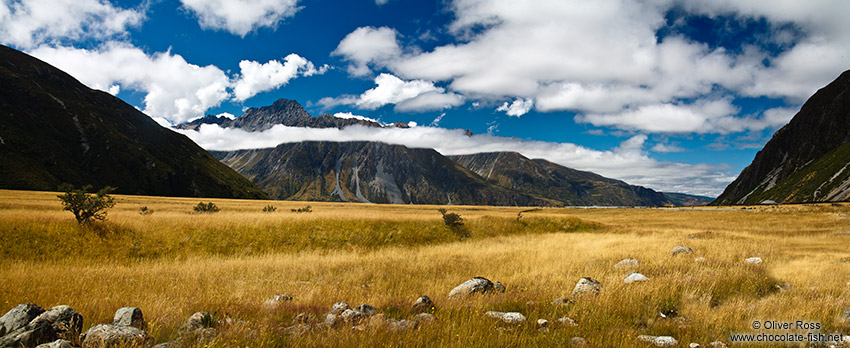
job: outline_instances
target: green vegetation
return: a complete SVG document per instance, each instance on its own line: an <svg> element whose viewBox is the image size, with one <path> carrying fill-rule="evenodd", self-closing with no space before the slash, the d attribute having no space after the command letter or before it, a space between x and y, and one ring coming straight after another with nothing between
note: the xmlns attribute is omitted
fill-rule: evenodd
<svg viewBox="0 0 850 348"><path fill-rule="evenodd" d="M301 208L293 209L291 209L291 212L298 213L311 213L312 211L312 207L309 205L306 206Z"/></svg>
<svg viewBox="0 0 850 348"><path fill-rule="evenodd" d="M87 225L94 221L101 221L106 220L106 209L111 208L115 205L113 198L108 194L115 190L111 187L104 187L95 194L87 193L92 190L92 186L88 185L78 189L69 184L64 184L59 187L59 190L66 193L57 196L61 201L64 206L64 210L72 212L80 225Z"/></svg>
<svg viewBox="0 0 850 348"><path fill-rule="evenodd" d="M278 209L274 206L272 205L268 205L264 207L262 211L265 213L271 213L276 211Z"/></svg>
<svg viewBox="0 0 850 348"><path fill-rule="evenodd" d="M205 203L201 202L200 202L192 209L197 213L215 213L220 211L220 210L216 204L212 202Z"/></svg>

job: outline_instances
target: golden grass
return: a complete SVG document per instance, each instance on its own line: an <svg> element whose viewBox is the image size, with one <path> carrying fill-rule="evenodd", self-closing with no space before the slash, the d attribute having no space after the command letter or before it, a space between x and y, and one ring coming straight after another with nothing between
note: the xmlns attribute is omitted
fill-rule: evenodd
<svg viewBox="0 0 850 348"><path fill-rule="evenodd" d="M443 225L435 206L422 206L222 200L212 199L223 211L213 214L190 214L198 199L118 196L105 227L96 231L80 229L51 192L0 191L0 313L29 301L45 307L66 303L84 315L86 327L110 321L116 308L127 306L141 307L157 342L175 339L180 324L195 311L207 311L248 321L225 328L209 346L306 346L466 347L471 346L568 346L570 337L581 336L597 347L646 346L634 339L639 334L672 335L685 347L690 342L728 341L730 332L752 333L752 320L813 320L823 323L826 332L850 332L850 325L839 316L850 304L850 263L839 263L850 255L850 227L850 207L826 205L724 210L606 209L548 209L526 214L516 223L517 207L450 207L465 218L472 237L462 241ZM438 322L407 333L343 328L296 334L282 332L301 311L322 317L334 302L345 301L354 306L368 302L391 318L411 318L411 301L425 293L436 302ZM446 298L451 288L476 275L506 283L507 293L460 300ZM573 305L557 306L550 304L555 297L569 297L576 282L585 275L600 280L605 288L599 295L575 298ZM614 270L611 265L628 256L643 261L636 270L652 279L644 284L622 284L629 270ZM521 311L530 321L517 327L502 325L483 315L486 310ZM580 325L539 334L533 324L539 317L553 321L566 314ZM263 307L263 300L280 293L291 294L295 300L272 310ZM695 254L671 257L667 251L679 244L693 247ZM659 318L658 311L675 307L684 321ZM775 289L776 282L790 282L794 286L789 292ZM761 256L763 265L747 265L743 258ZM260 212L269 203L279 208L275 214ZM138 215L141 205L155 210L153 215ZM309 204L313 213L289 212ZM704 264L692 261L698 255L708 259Z"/></svg>

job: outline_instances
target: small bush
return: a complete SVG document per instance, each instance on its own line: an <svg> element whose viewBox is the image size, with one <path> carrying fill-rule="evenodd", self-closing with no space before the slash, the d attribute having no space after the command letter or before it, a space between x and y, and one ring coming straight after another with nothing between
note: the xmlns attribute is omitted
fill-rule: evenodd
<svg viewBox="0 0 850 348"><path fill-rule="evenodd" d="M141 208L140 206L139 213L141 215L149 215L154 213L154 209L150 209L146 206L142 206Z"/></svg>
<svg viewBox="0 0 850 348"><path fill-rule="evenodd" d="M214 213L220 211L220 210L216 205L215 203L211 202L206 203L200 202L193 208L195 212L200 213Z"/></svg>
<svg viewBox="0 0 850 348"><path fill-rule="evenodd" d="M470 233L468 229L464 226L464 220L459 214L455 213L448 213L446 209L441 208L437 210L442 214L444 224L450 228L452 232L456 234L460 239L464 239L470 237Z"/></svg>
<svg viewBox="0 0 850 348"><path fill-rule="evenodd" d="M96 220L104 221L107 214L106 209L112 208L115 204L113 198L108 194L114 191L114 188L108 186L103 188L94 194L86 193L92 189L91 185L84 186L80 189L75 189L71 184L64 184L59 187L59 190L66 193L56 196L61 200L65 210L71 211L74 215L78 223L82 225L87 225Z"/></svg>
<svg viewBox="0 0 850 348"><path fill-rule="evenodd" d="M262 211L265 213L269 213L274 212L278 209L274 206L272 205L268 205L264 207Z"/></svg>
<svg viewBox="0 0 850 348"><path fill-rule="evenodd" d="M300 213L305 212L303 213L308 213L312 212L312 210L311 206L308 205L308 206L301 208L295 209L291 209L291 211L296 213Z"/></svg>

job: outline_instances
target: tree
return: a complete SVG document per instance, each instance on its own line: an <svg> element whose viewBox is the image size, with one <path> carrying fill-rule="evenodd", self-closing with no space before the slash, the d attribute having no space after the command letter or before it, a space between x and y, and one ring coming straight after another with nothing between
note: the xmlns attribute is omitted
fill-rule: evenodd
<svg viewBox="0 0 850 348"><path fill-rule="evenodd" d="M71 211L80 225L87 225L96 220L104 221L107 214L106 210L113 207L115 203L113 199L109 194L115 190L113 187L106 186L94 194L87 193L92 189L92 185L87 185L79 189L75 189L73 185L67 184L62 184L59 188L59 190L66 193L56 196L61 200L65 210Z"/></svg>

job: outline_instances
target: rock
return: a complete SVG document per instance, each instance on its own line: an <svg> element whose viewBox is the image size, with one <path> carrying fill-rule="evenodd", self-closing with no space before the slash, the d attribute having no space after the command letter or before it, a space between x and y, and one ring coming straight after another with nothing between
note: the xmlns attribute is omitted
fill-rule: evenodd
<svg viewBox="0 0 850 348"><path fill-rule="evenodd" d="M638 282L643 282L651 280L647 277L639 273L632 273L624 279L624 283L628 284Z"/></svg>
<svg viewBox="0 0 850 348"><path fill-rule="evenodd" d="M309 314L305 313L299 313L292 321L296 324L312 324L318 322L317 318Z"/></svg>
<svg viewBox="0 0 850 348"><path fill-rule="evenodd" d="M330 313L333 314L339 314L350 308L350 306L345 302L338 302L334 304L333 305Z"/></svg>
<svg viewBox="0 0 850 348"><path fill-rule="evenodd" d="M106 324L100 324L92 327L79 337L83 348L92 348L125 347L130 346L137 347L146 347L152 345L154 339L143 331L135 327L130 326Z"/></svg>
<svg viewBox="0 0 850 348"><path fill-rule="evenodd" d="M493 283L489 280L485 278L481 277L475 277L459 285L450 291L448 297L461 297L470 295L478 293L483 294L483 293L492 292L494 289Z"/></svg>
<svg viewBox="0 0 850 348"><path fill-rule="evenodd" d="M702 346L698 343L690 343L688 347L691 348L699 348Z"/></svg>
<svg viewBox="0 0 850 348"><path fill-rule="evenodd" d="M572 294L576 295L589 293L596 294L600 292L602 287L601 283L598 281L588 277L582 277L577 283L574 289Z"/></svg>
<svg viewBox="0 0 850 348"><path fill-rule="evenodd" d="M323 325L327 326L328 327L333 327L337 325L338 323L342 321L339 317L339 315L338 314L328 313L325 318Z"/></svg>
<svg viewBox="0 0 850 348"><path fill-rule="evenodd" d="M543 327L548 327L550 323L548 320L544 319L538 319L537 322L537 326L542 328Z"/></svg>
<svg viewBox="0 0 850 348"><path fill-rule="evenodd" d="M413 330L418 327L418 322L410 320L401 319L395 320L396 319L391 319L386 322L388 330L392 332L401 332Z"/></svg>
<svg viewBox="0 0 850 348"><path fill-rule="evenodd" d="M540 333L546 333L551 331L552 330L548 327L539 327L537 331Z"/></svg>
<svg viewBox="0 0 850 348"><path fill-rule="evenodd" d="M551 304L557 306L565 306L573 303L573 301L560 297L553 300Z"/></svg>
<svg viewBox="0 0 850 348"><path fill-rule="evenodd" d="M377 309L374 307L370 305L366 304L361 304L361 305L354 309L354 310L359 312L368 317L371 316L376 313Z"/></svg>
<svg viewBox="0 0 850 348"><path fill-rule="evenodd" d="M429 324L434 322L438 319L433 314L427 313L421 313L414 316L414 320L420 323L421 324Z"/></svg>
<svg viewBox="0 0 850 348"><path fill-rule="evenodd" d="M181 348L183 347L182 342L174 340L176 341L171 341L158 344L152 347L153 348Z"/></svg>
<svg viewBox="0 0 850 348"><path fill-rule="evenodd" d="M527 319L524 315L518 312L507 312L489 311L485 313L486 316L494 318L499 319L504 322L510 324L517 324L525 322Z"/></svg>
<svg viewBox="0 0 850 348"><path fill-rule="evenodd" d="M64 305L60 305L52 308L40 314L30 321L28 324L13 331L0 338L0 347L34 347L41 344L53 342L59 339L65 339L76 343L82 330L83 320L82 316L75 311L71 307Z"/></svg>
<svg viewBox="0 0 850 348"><path fill-rule="evenodd" d="M146 330L147 326L144 320L142 311L138 308L134 307L125 307L118 309L115 313L112 325L129 326L134 327L140 330Z"/></svg>
<svg viewBox="0 0 850 348"><path fill-rule="evenodd" d="M34 304L28 303L26 304L20 304L10 310L0 318L0 337L4 336L7 333L9 333L25 326L31 321L44 312L42 308Z"/></svg>
<svg viewBox="0 0 850 348"><path fill-rule="evenodd" d="M557 320L559 324L565 326L574 327L578 326L576 322L572 319L568 317L564 316L565 317L562 317Z"/></svg>
<svg viewBox="0 0 850 348"><path fill-rule="evenodd" d="M588 345L588 341L585 339L581 337L572 337L570 340L570 346L577 347L583 347Z"/></svg>
<svg viewBox="0 0 850 348"><path fill-rule="evenodd" d="M278 294L268 299L264 302L264 306L268 308L273 308L279 305L284 302L291 302L293 299L293 297L287 294Z"/></svg>
<svg viewBox="0 0 850 348"><path fill-rule="evenodd" d="M758 257L753 257L745 259L745 262L751 264L759 264L763 263L762 259Z"/></svg>
<svg viewBox="0 0 850 348"><path fill-rule="evenodd" d="M709 344L710 347L715 348L726 348L727 346L726 344L720 341L714 341Z"/></svg>
<svg viewBox="0 0 850 348"><path fill-rule="evenodd" d="M674 338L670 336L659 336L641 335L637 337L637 340L645 342L651 343L658 347L672 347L678 345L678 341Z"/></svg>
<svg viewBox="0 0 850 348"><path fill-rule="evenodd" d="M208 328L212 328L215 324L212 314L207 312L196 312L188 318L186 322L181 329L185 331L193 331Z"/></svg>
<svg viewBox="0 0 850 348"><path fill-rule="evenodd" d="M504 293L506 292L506 288L501 282L497 281L493 283L493 290L499 293Z"/></svg>
<svg viewBox="0 0 850 348"><path fill-rule="evenodd" d="M423 295L416 299L413 304L413 310L416 312L426 312L431 310L435 307L432 301L427 295Z"/></svg>
<svg viewBox="0 0 850 348"><path fill-rule="evenodd" d="M339 314L339 319L347 323L357 323L364 319L366 319L368 316L364 314L364 313L354 309L348 309Z"/></svg>
<svg viewBox="0 0 850 348"><path fill-rule="evenodd" d="M671 255L675 256L681 254L686 253L688 254L693 253L692 249L686 246L682 246L681 245L674 247L670 252Z"/></svg>
<svg viewBox="0 0 850 348"><path fill-rule="evenodd" d="M707 261L706 258L702 257L698 257L693 260L698 263L703 263Z"/></svg>
<svg viewBox="0 0 850 348"><path fill-rule="evenodd" d="M845 321L850 321L850 307L848 307L844 309L842 313L842 319Z"/></svg>
<svg viewBox="0 0 850 348"><path fill-rule="evenodd" d="M793 285L789 283L785 282L780 282L775 285L775 286L779 291L783 292L791 290L793 287Z"/></svg>
<svg viewBox="0 0 850 348"><path fill-rule="evenodd" d="M638 260L633 258L626 258L616 263L613 267L614 269L635 268L640 266L641 264L642 263Z"/></svg>
<svg viewBox="0 0 850 348"><path fill-rule="evenodd" d="M56 339L58 340L48 343L41 344L37 346L35 347L37 348L73 348L72 342L67 340L61 339Z"/></svg>

